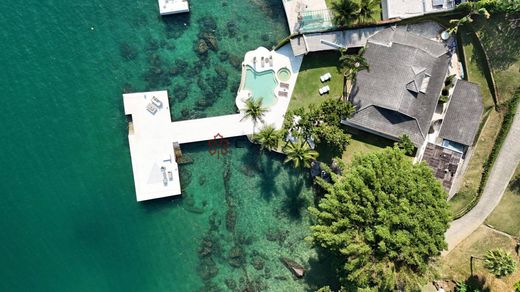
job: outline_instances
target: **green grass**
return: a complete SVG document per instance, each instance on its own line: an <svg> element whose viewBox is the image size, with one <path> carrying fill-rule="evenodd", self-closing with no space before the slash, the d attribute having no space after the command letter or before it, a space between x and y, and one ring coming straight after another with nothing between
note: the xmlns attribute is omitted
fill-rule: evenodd
<svg viewBox="0 0 520 292"><path fill-rule="evenodd" d="M340 97L342 95L343 75L337 66L340 55L338 51L327 51L325 52L321 52L311 53L305 56L303 61L289 106L289 110L293 110L302 107L308 107L309 104L318 104L327 99ZM331 80L324 83L320 82L320 76L328 72L332 75ZM330 92L321 96L319 94L318 89L326 85L330 86Z"/></svg>
<svg viewBox="0 0 520 292"><path fill-rule="evenodd" d="M517 270L513 275L499 279L488 273L483 266L483 260L474 260L474 271L475 277L470 278L470 256L483 257L488 250L496 248L502 248L514 255L515 241L506 236L493 231L485 227L479 227L477 230L464 240L454 249L448 254L444 256L440 265L440 275L442 279L460 281L468 281L474 284L473 288L477 288L481 291L511 291L512 285L520 279L520 270Z"/></svg>
<svg viewBox="0 0 520 292"><path fill-rule="evenodd" d="M348 163L357 155L378 151L383 149L386 147L390 147L394 145L394 141L389 140L382 137L355 129L351 128L347 128L347 132L351 134L352 138L350 143L346 150L342 155L342 160Z"/></svg>
<svg viewBox="0 0 520 292"><path fill-rule="evenodd" d="M481 64L486 60L483 54L479 54L479 51L474 48L478 45L473 44L476 40L471 37L471 32L461 27L459 31L463 45L467 74L468 74L467 79L470 81L480 85L481 93L482 91L484 110L494 106L494 101L482 68L485 67Z"/></svg>
<svg viewBox="0 0 520 292"><path fill-rule="evenodd" d="M499 204L492 213L486 220L486 223L497 229L505 232L514 236L520 236L520 165L516 170L516 171L510 184Z"/></svg>
<svg viewBox="0 0 520 292"><path fill-rule="evenodd" d="M307 107L311 104L318 104L327 99L332 98L337 98L342 95L343 75L339 70L337 66L340 54L336 51L326 51L313 53L306 55L303 61L295 88L289 106L289 110L294 110L301 107ZM335 157L341 157L345 162L350 162L355 154L372 152L383 149L387 146L392 146L394 142L384 138L368 133L345 127L345 130L352 135L351 142L343 153L336 153L332 149L318 148L320 155L320 161L329 162ZM330 93L322 96L319 95L318 89L325 84L329 85L331 89ZM319 77L328 72L332 74L331 80L321 84Z"/></svg>
<svg viewBox="0 0 520 292"><path fill-rule="evenodd" d="M493 14L489 20L478 16L472 24L479 37L484 48L489 58L490 64L493 70L495 80L500 102L504 102L512 97L516 89L520 87L520 29L514 27L508 22L507 17L503 14Z"/></svg>

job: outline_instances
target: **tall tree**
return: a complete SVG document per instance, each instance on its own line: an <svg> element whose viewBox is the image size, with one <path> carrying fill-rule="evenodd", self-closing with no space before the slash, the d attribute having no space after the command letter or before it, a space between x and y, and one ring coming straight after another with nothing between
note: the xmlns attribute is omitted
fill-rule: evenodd
<svg viewBox="0 0 520 292"><path fill-rule="evenodd" d="M380 11L380 5L381 1L379 0L363 0L360 2L359 11L359 18L360 22L364 23L368 23L374 20L373 16L375 13Z"/></svg>
<svg viewBox="0 0 520 292"><path fill-rule="evenodd" d="M404 150L405 154L410 155L412 155L415 148L415 146L408 135L406 134L402 134L404 135L401 135L397 144L398 147Z"/></svg>
<svg viewBox="0 0 520 292"><path fill-rule="evenodd" d="M333 20L334 24L341 26L347 26L351 25L355 23L358 17L360 6L358 2L353 0L338 0L332 3L332 9L335 13Z"/></svg>
<svg viewBox="0 0 520 292"><path fill-rule="evenodd" d="M340 54L341 54L339 59L340 67L343 71L344 80L343 85L343 98L348 98L349 91L348 93L349 86L348 81L355 82L357 73L363 70L369 70L369 65L365 58L364 59L365 48L361 48L357 54L349 54L346 49L340 49Z"/></svg>
<svg viewBox="0 0 520 292"><path fill-rule="evenodd" d="M308 168L313 160L315 160L318 156L318 152L311 149L308 143L304 140L300 138L294 143L288 143L284 149L284 152L287 156L283 163L286 163L292 161L296 168L303 166Z"/></svg>
<svg viewBox="0 0 520 292"><path fill-rule="evenodd" d="M488 270L494 275L498 278L503 278L501 277L507 276L511 274L515 271L517 267L517 263L509 253L502 249L494 249L488 251L485 256L484 261L484 267Z"/></svg>
<svg viewBox="0 0 520 292"><path fill-rule="evenodd" d="M281 135L279 131L275 129L273 125L267 125L262 128L256 135L254 135L253 139L260 144L261 150L265 150L266 149L270 151L277 149L279 142L281 138Z"/></svg>
<svg viewBox="0 0 520 292"><path fill-rule="evenodd" d="M255 132L256 124L259 122L264 122L264 118L265 114L268 110L267 109L263 107L263 98L256 99L256 100L251 97L246 100L245 104L245 108L241 109L243 116L241 120L247 119L251 119L253 123L253 135Z"/></svg>
<svg viewBox="0 0 520 292"><path fill-rule="evenodd" d="M407 290L418 288L433 276L430 263L447 246L444 239L450 217L444 189L436 179L427 165L422 163L414 164L406 157L401 149L395 147L357 157L338 175L331 173L332 182L328 183L318 177L317 182L326 190L327 194L319 203L317 208L310 208L310 212L316 217L316 224L311 227L313 243L337 253L346 260L342 268L346 286L354 285L363 288L375 288L382 291Z"/></svg>

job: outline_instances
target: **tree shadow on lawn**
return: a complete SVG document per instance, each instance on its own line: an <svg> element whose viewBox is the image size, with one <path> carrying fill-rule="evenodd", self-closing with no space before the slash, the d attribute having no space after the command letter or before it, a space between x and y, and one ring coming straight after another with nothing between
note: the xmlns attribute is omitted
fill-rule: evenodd
<svg viewBox="0 0 520 292"><path fill-rule="evenodd" d="M465 283L468 287L468 291L472 291L489 292L491 291L489 287L486 286L486 280L483 276L474 275L469 277L465 280Z"/></svg>
<svg viewBox="0 0 520 292"><path fill-rule="evenodd" d="M487 54L490 60L491 65L494 69L502 71L507 69L512 65L520 60L520 28L516 27L516 29L509 21L516 16L512 15L507 16L504 14L501 13L492 15L488 20L480 16L474 23L474 27L477 32Z"/></svg>

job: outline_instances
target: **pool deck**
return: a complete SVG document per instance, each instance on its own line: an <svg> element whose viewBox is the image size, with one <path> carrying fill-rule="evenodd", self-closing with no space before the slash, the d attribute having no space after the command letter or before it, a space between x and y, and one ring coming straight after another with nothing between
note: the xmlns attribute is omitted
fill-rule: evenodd
<svg viewBox="0 0 520 292"><path fill-rule="evenodd" d="M199 119L172 122L171 118L167 91L156 91L124 94L123 98L125 114L131 117L128 136L137 201L142 201L172 196L181 195L181 186L179 176L179 171L174 152L174 143L182 144L203 141L212 140L217 133L226 138L253 134L253 122L249 119L243 119L243 113ZM263 48L259 50L251 51L263 54L267 52L273 56L273 68L288 68L291 72L291 76L287 82L289 85L287 97L278 97L277 102L272 105L264 117L264 124L272 124L278 129L282 127L284 119L296 81L303 57L295 57L290 46L286 45L275 52ZM255 55L247 52L243 65L247 67ZM239 109L244 108L243 96L237 94L236 103ZM157 98L161 106L153 105L152 96ZM263 124L259 123L255 131L261 128ZM151 103L152 113L148 110Z"/></svg>
<svg viewBox="0 0 520 292"><path fill-rule="evenodd" d="M326 10L327 6L325 0L282 0L287 19L288 24L291 35L298 33L301 25L298 19L298 15L302 14L306 11L311 11Z"/></svg>

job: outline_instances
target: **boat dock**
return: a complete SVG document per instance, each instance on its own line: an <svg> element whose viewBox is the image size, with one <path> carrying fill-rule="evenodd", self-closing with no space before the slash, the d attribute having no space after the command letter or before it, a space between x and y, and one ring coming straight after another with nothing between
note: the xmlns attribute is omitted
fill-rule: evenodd
<svg viewBox="0 0 520 292"><path fill-rule="evenodd" d="M227 138L248 135L268 124L278 129L282 127L302 61L302 56L295 57L289 44L275 51L269 52L273 57L274 66L269 68L274 76L282 68L291 72L290 76L286 81L289 87L284 91L285 95L278 95L275 102L269 106L264 118L264 122L257 124L255 129L251 119L243 119L243 114L239 113L205 118L172 122L171 118L169 98L167 91L144 92L123 94L124 110L128 120L128 136L137 201L143 201L172 196L177 196L181 194L181 186L179 178L178 157L181 144L213 140L219 133L222 138ZM246 53L243 66L255 67L254 58L258 50ZM238 93L235 102L238 109L244 108L243 96Z"/></svg>
<svg viewBox="0 0 520 292"><path fill-rule="evenodd" d="M218 134L226 138L253 134L253 124L250 119L242 121L243 114L236 114L173 122L171 121L168 96L167 91L150 92L132 93L123 95L125 115L129 116L129 131L128 135L137 201L142 201L171 196L181 195L181 189L178 166L175 153L174 145L211 140Z"/></svg>
<svg viewBox="0 0 520 292"><path fill-rule="evenodd" d="M189 4L187 0L158 0L159 8L161 16L162 15L167 15L190 12L189 11Z"/></svg>

